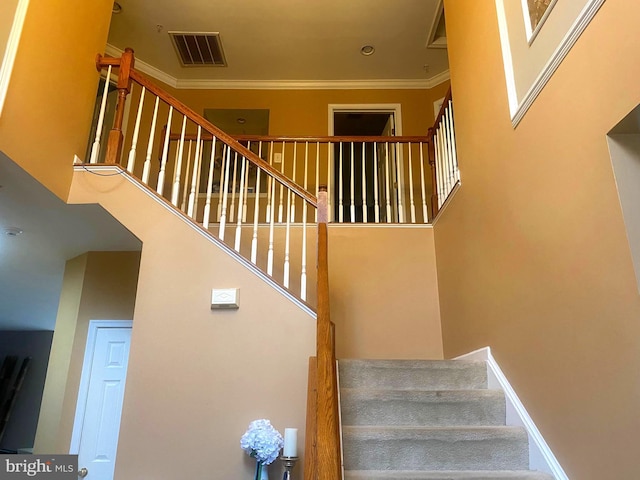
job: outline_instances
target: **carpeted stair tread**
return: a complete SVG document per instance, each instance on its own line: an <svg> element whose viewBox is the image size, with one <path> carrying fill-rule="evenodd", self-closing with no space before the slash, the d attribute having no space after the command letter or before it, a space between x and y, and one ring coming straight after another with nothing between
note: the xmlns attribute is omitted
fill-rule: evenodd
<svg viewBox="0 0 640 480"><path fill-rule="evenodd" d="M498 426L505 424L505 404L504 393L499 390L461 390L443 391L421 390L378 390L342 388L341 393L341 412L343 425L403 425L426 426L477 426L481 425Z"/></svg>
<svg viewBox="0 0 640 480"><path fill-rule="evenodd" d="M518 470L512 471L503 470L499 471L432 471L428 472L412 471L379 471L363 470L361 471L349 471L345 472L345 480L554 480L553 476L542 472Z"/></svg>
<svg viewBox="0 0 640 480"><path fill-rule="evenodd" d="M344 470L526 470L528 466L528 443L526 431L519 427L427 427L343 426Z"/></svg>
<svg viewBox="0 0 640 480"><path fill-rule="evenodd" d="M368 360L351 359L339 361L340 388L397 389L461 390L482 389L487 387L487 377L486 364L482 362L423 360Z"/></svg>

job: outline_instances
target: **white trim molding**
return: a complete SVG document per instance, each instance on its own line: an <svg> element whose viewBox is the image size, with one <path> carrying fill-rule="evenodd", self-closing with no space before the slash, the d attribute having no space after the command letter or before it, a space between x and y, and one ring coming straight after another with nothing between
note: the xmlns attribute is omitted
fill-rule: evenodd
<svg viewBox="0 0 640 480"><path fill-rule="evenodd" d="M513 128L517 126L542 90L596 14L606 0L588 0L555 48L531 85L517 85L514 64L510 43L509 28L513 29L519 27L510 24L505 11L505 2L510 0L496 0L496 5L502 50L510 112ZM526 89L526 93L518 99L517 86L522 91Z"/></svg>
<svg viewBox="0 0 640 480"><path fill-rule="evenodd" d="M512 426L520 426L526 429L529 440L529 453L530 469L547 473L554 476L555 480L569 480L566 474L541 434L491 353L490 347L485 347L455 358L454 360L485 361L487 365L488 388L504 390L506 405L506 424Z"/></svg>
<svg viewBox="0 0 640 480"><path fill-rule="evenodd" d="M448 81L450 77L449 69L428 79L381 79L341 80L239 80L193 79L179 79L168 74L136 57L135 67L140 71L176 89L203 89L212 90L216 89L247 90L317 90L390 89L429 89ZM104 54L115 57L121 56L122 50L107 43Z"/></svg>
<svg viewBox="0 0 640 480"><path fill-rule="evenodd" d="M9 35L0 70L0 116L1 116L8 89L10 79L13 69L23 27L29 3L29 0L19 0L17 5L13 23Z"/></svg>

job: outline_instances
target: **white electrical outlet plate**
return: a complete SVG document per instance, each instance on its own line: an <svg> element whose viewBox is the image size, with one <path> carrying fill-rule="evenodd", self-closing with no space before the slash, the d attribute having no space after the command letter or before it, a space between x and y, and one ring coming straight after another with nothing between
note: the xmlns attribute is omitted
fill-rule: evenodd
<svg viewBox="0 0 640 480"><path fill-rule="evenodd" d="M280 153L274 153L274 163L281 163L282 161L282 154Z"/></svg>
<svg viewBox="0 0 640 480"><path fill-rule="evenodd" d="M229 288L227 289L212 289L211 306L212 309L239 309L239 288Z"/></svg>

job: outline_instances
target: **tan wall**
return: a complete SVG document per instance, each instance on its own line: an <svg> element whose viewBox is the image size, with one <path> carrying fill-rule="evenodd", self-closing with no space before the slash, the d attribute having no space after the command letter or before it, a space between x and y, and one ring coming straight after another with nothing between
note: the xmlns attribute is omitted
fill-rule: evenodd
<svg viewBox="0 0 640 480"><path fill-rule="evenodd" d="M59 308L36 438L35 450L40 453L68 453L69 448L88 330L89 320L131 320L133 315L140 258L140 252L88 252L67 262L65 271Z"/></svg>
<svg viewBox="0 0 640 480"><path fill-rule="evenodd" d="M13 21L16 10L18 4L18 0L4 0L0 4L0 64L2 64L7 46L9 35L13 25Z"/></svg>
<svg viewBox="0 0 640 480"><path fill-rule="evenodd" d="M640 459L635 453L635 439L640 426L637 406L640 402L640 383L636 380L640 369L640 303L605 137L607 132L640 102L640 57L636 19L640 17L640 4L633 0L606 2L514 132L510 123L494 2L445 1L462 188L435 226L435 233L445 354L448 358L490 344L496 358L571 479L636 478L640 469Z"/></svg>
<svg viewBox="0 0 640 480"><path fill-rule="evenodd" d="M329 228L329 261L332 321L336 324L336 349L338 358L443 359L433 229L428 226L418 227L354 226L331 224Z"/></svg>
<svg viewBox="0 0 640 480"><path fill-rule="evenodd" d="M39 0L30 2L0 123L0 149L61 198L66 198L73 172L70 168L75 153L82 157L85 150L95 99L98 76L94 66L96 53L103 50L108 30L112 0L77 2L70 8L62 8L57 0Z"/></svg>
<svg viewBox="0 0 640 480"><path fill-rule="evenodd" d="M303 448L305 419L308 357L315 352L315 320L213 244L198 232L121 177L99 177L77 172L70 195L71 202L99 202L137 236L143 243L130 358L116 469L116 478L204 478L211 475L212 467L220 478L250 478L255 465L239 446L240 438L251 420L267 417L282 432L286 426L300 428L299 449ZM209 306L213 287L240 287L240 310L212 311ZM282 475L279 464L270 471L277 478ZM165 452L170 461L158 461L158 452Z"/></svg>
<svg viewBox="0 0 640 480"><path fill-rule="evenodd" d="M181 90L165 87L169 92L201 114L205 108L270 109L269 130L270 135L284 135L288 136L307 135L328 135L328 104L370 104L397 103L401 104L402 123L402 134L407 135L426 135L427 129L433 125L433 102L445 95L449 85L445 82L431 89L381 90Z"/></svg>

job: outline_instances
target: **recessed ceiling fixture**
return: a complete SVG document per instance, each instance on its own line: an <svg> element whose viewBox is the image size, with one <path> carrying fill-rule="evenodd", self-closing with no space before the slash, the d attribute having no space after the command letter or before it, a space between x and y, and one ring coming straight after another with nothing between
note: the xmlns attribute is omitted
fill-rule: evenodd
<svg viewBox="0 0 640 480"><path fill-rule="evenodd" d="M120 14L122 11L122 7L118 2L114 2L113 4L112 11L113 14Z"/></svg>
<svg viewBox="0 0 640 480"><path fill-rule="evenodd" d="M21 235L23 232L23 230L19 228L15 227L6 227L4 231L6 236L15 237Z"/></svg>
<svg viewBox="0 0 640 480"><path fill-rule="evenodd" d="M365 45L360 49L360 53L365 56L369 56L373 54L375 51L375 50L374 46L370 45Z"/></svg>

